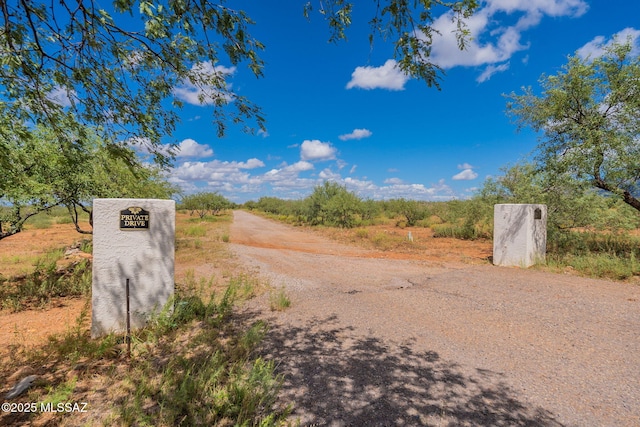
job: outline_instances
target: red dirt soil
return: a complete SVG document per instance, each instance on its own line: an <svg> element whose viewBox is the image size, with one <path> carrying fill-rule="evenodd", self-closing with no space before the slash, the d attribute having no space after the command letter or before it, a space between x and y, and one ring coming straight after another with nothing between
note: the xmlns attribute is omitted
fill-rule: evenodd
<svg viewBox="0 0 640 427"><path fill-rule="evenodd" d="M319 230L307 227L308 244L298 241L294 250L302 252L322 253L322 245L318 245L314 236L320 234L350 245L349 256L395 259L427 260L449 262L484 263L491 254L491 243L487 241L464 241L446 238L433 238L431 230L421 228L401 229L386 225L367 227L368 236L385 235L394 242L401 241L388 250L379 250L368 239L354 238L354 231L331 229ZM46 342L48 336L63 333L74 326L86 302L81 299L62 299L54 302L47 308L14 313L7 310L0 311L0 361L9 355L10 348L19 344L27 347L40 345ZM39 257L51 250L67 247L90 236L77 233L72 224L57 224L45 229L29 229L0 241L0 273L6 277L20 273L19 268L11 258ZM414 244L402 244L402 240L408 235L410 230L414 239ZM280 249L289 249L275 240L269 247ZM179 215L178 220L190 218L187 215ZM243 242L233 241L237 243L252 245L250 241ZM374 249L366 252L360 248ZM176 272L182 266L176 265Z"/></svg>
<svg viewBox="0 0 640 427"><path fill-rule="evenodd" d="M63 333L74 325L85 304L83 299L58 299L45 309L30 310L14 313L7 310L0 311L0 346L2 352L10 352L10 348L19 344L28 347L45 343L48 336ZM45 229L29 229L7 238L0 240L0 274L6 277L20 273L19 268L12 260L13 257L25 258L42 256L51 250L68 247L79 241L91 237L77 232L72 224L57 224ZM0 353L0 360L4 359L5 354Z"/></svg>

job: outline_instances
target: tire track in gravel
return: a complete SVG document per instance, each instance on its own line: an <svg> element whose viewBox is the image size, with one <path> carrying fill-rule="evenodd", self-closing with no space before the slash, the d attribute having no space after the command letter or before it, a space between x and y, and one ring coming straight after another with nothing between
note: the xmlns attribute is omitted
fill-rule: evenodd
<svg viewBox="0 0 640 427"><path fill-rule="evenodd" d="M276 359L285 378L281 399L295 404L293 416L306 425L357 426L380 425L637 426L640 422L640 286L516 269L376 258L376 253L344 245L237 210L231 230L232 249L243 262L277 286L286 286L293 307L282 313L269 313L267 297L250 302L241 315L248 319L267 318L271 327L261 350L264 357Z"/></svg>

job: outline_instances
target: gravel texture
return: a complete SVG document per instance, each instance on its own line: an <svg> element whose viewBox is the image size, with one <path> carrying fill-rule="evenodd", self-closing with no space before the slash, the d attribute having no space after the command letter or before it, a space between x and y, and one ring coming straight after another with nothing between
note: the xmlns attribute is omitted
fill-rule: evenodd
<svg viewBox="0 0 640 427"><path fill-rule="evenodd" d="M241 261L277 286L284 286L293 303L285 312L269 312L268 295L253 301L239 314L247 320L267 319L271 327L260 351L266 357L279 361L278 371L286 376L281 399L294 405L293 419L300 420L301 425L364 426L640 426L640 286L514 268L378 258L378 254L340 244L294 228L239 211L234 213L231 237L233 251Z"/></svg>

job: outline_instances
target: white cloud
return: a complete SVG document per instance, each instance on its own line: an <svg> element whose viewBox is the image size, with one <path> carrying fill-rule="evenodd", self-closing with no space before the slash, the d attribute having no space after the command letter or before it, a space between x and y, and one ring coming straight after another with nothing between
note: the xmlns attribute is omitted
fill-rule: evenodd
<svg viewBox="0 0 640 427"><path fill-rule="evenodd" d="M456 35L456 24L452 21L453 13L447 13L436 19L433 26L439 32L433 39L431 61L445 69L461 66L488 66L478 79L479 83L485 81L497 72L504 71L509 67L506 63L516 52L528 49L529 45L521 41L523 32L538 25L544 16L559 17L563 16L578 17L587 12L588 4L583 0L487 0L482 8L465 21L471 36L464 51L458 50ZM505 14L516 21L511 25L500 25L497 16L501 17Z"/></svg>
<svg viewBox="0 0 640 427"><path fill-rule="evenodd" d="M341 170L348 166L348 163L341 159L337 159L339 160L336 160L336 165L339 170Z"/></svg>
<svg viewBox="0 0 640 427"><path fill-rule="evenodd" d="M179 99L189 104L196 105L211 105L221 100L228 102L232 100L233 96L230 90L232 86L225 81L226 77L235 73L236 67L213 66L209 60L205 62L194 64L190 70L188 78L173 90L174 95Z"/></svg>
<svg viewBox="0 0 640 427"><path fill-rule="evenodd" d="M127 142L135 148L140 153L149 154L153 151L169 156L174 155L178 159L185 158L208 157L213 156L214 152L208 145L200 144L195 140L188 138L176 145L168 144L162 144L154 148L149 138L143 137L135 137L127 140Z"/></svg>
<svg viewBox="0 0 640 427"><path fill-rule="evenodd" d="M453 180L473 180L477 178L478 174L471 169L464 169L464 170L457 174L452 177Z"/></svg>
<svg viewBox="0 0 640 427"><path fill-rule="evenodd" d="M471 164L464 162L466 163L458 164L457 168L461 170L464 169L474 169L474 166L470 165Z"/></svg>
<svg viewBox="0 0 640 427"><path fill-rule="evenodd" d="M163 144L156 146L153 145L150 138L146 137L131 137L124 142L129 145L141 155L148 155L154 152L167 156L176 155L176 146L169 144Z"/></svg>
<svg viewBox="0 0 640 427"><path fill-rule="evenodd" d="M358 194L363 195L363 197L368 197L364 194L370 194L378 190L380 188L372 182L366 180L362 180L355 178L347 177L341 182L346 186L348 190L356 192Z"/></svg>
<svg viewBox="0 0 640 427"><path fill-rule="evenodd" d="M265 174L266 180L271 182L278 181L295 180L300 172L308 171L314 169L313 164L305 161L299 161L295 163L290 165L284 163L280 168L272 169Z"/></svg>
<svg viewBox="0 0 640 427"><path fill-rule="evenodd" d="M402 179L395 177L393 178L389 178L384 181L385 184L399 185L404 183Z"/></svg>
<svg viewBox="0 0 640 427"><path fill-rule="evenodd" d="M305 140L300 147L300 156L302 160L309 160L313 161L330 160L335 158L336 150L333 146L329 143L322 142L318 140Z"/></svg>
<svg viewBox="0 0 640 427"><path fill-rule="evenodd" d="M381 186L368 179L349 176L344 177L333 167L324 169L315 175L306 177L302 174L312 171L315 167L312 163L302 160L292 164L284 163L263 173L250 171L249 167L264 166L263 162L257 159L250 159L243 162L214 160L207 162L185 162L175 167L170 175L169 181L180 186L187 194L198 191L219 191L228 198L232 200L244 201L248 199L256 199L266 194L274 194L282 198L303 198L310 194L314 187L327 180L336 182L355 192L362 198L381 199L404 198L418 200L448 200L456 198L456 193L442 180L431 186L417 183L405 183L397 178L389 178Z"/></svg>
<svg viewBox="0 0 640 427"><path fill-rule="evenodd" d="M350 174L356 173L355 172L357 168L357 165L353 165L350 170L349 173Z"/></svg>
<svg viewBox="0 0 640 427"><path fill-rule="evenodd" d="M264 137L262 138L268 138L266 137L270 136L268 132L266 130L260 129L257 131L257 135L260 136Z"/></svg>
<svg viewBox="0 0 640 427"><path fill-rule="evenodd" d="M303 142L300 149L313 159L302 159L291 164L283 162L276 167L264 169L266 163L254 157L243 161L223 161L219 160L201 161L193 161L183 157L177 159L177 164L168 175L169 181L181 187L186 194L198 191L218 191L231 200L242 202L251 199L256 200L264 195L271 194L287 199L301 199L310 194L314 187L328 180L343 185L363 198L379 200L383 199L404 198L416 200L449 200L465 196L464 192L458 195L442 180L429 186L421 183L408 183L396 177L389 178L379 184L363 176L354 176L356 169L355 164L350 170L337 159L318 172L314 172L315 166L311 160L335 155L335 149L328 143L323 143L316 140ZM470 164L462 163L457 166L462 170L460 176L464 176L468 179L475 175ZM195 147L199 150L195 144L185 144L189 147Z"/></svg>
<svg viewBox="0 0 640 427"><path fill-rule="evenodd" d="M487 66L480 76L475 80L479 83L483 82L490 79L494 74L508 70L510 66L509 62L496 66L492 65Z"/></svg>
<svg viewBox="0 0 640 427"><path fill-rule="evenodd" d="M450 14L446 14L438 18L434 23L434 28L441 33L433 37L433 41L431 58L434 63L446 69L458 66L476 66L507 61L514 53L527 47L520 43L520 34L514 27L497 29L491 33L489 38L499 36L490 42L481 43L486 38L481 36L488 32L492 19L492 12L486 8L479 11L466 21L469 30L472 38L469 42L466 49L462 51L458 49L457 40L455 36L456 24L452 22Z"/></svg>
<svg viewBox="0 0 640 427"><path fill-rule="evenodd" d="M47 99L63 107L71 107L72 103L71 99L78 100L77 95L74 90L70 90L60 86L55 86L51 92L47 95Z"/></svg>
<svg viewBox="0 0 640 427"><path fill-rule="evenodd" d="M366 66L364 67L356 67L351 79L346 86L347 89L360 88L369 90L378 88L392 90L404 90L404 85L410 78L398 68L395 60L389 58L383 66L377 67Z"/></svg>
<svg viewBox="0 0 640 427"><path fill-rule="evenodd" d="M477 178L478 174L473 170L475 166L465 162L457 165L457 168L462 171L451 178L454 180L473 180Z"/></svg>
<svg viewBox="0 0 640 427"><path fill-rule="evenodd" d="M488 0L487 3L489 9L497 11L502 11L508 13L521 12L525 12L529 15L543 14L554 17L563 16L581 16L588 11L588 4L583 0Z"/></svg>
<svg viewBox="0 0 640 427"><path fill-rule="evenodd" d="M370 137L372 134L371 130L365 129L354 129L351 133L347 134L339 135L339 139L343 141L356 139L357 140Z"/></svg>
<svg viewBox="0 0 640 427"><path fill-rule="evenodd" d="M603 55L605 51L605 46L607 45L605 36L598 36L577 50L576 53L579 57L583 59L590 58L594 59L599 57Z"/></svg>
<svg viewBox="0 0 640 427"><path fill-rule="evenodd" d="M576 54L583 59L595 59L601 57L605 52L607 48L611 46L614 42L623 43L630 42L633 47L633 54L637 55L640 50L640 30L632 28L625 28L607 40L604 36L598 36L577 50Z"/></svg>
<svg viewBox="0 0 640 427"><path fill-rule="evenodd" d="M314 169L314 167L312 163L305 161L299 161L289 166L288 169L289 170L297 172L312 170Z"/></svg>
<svg viewBox="0 0 640 427"><path fill-rule="evenodd" d="M178 145L176 157L211 157L214 153L212 149L209 146L201 144L192 139L185 139Z"/></svg>
<svg viewBox="0 0 640 427"><path fill-rule="evenodd" d="M171 177L178 180L187 181L224 182L239 183L247 183L251 182L251 176L243 169L252 169L265 166L263 162L257 159L250 159L245 162L212 160L208 162L183 162L174 168Z"/></svg>
<svg viewBox="0 0 640 427"><path fill-rule="evenodd" d="M331 181L339 182L343 181L341 175L335 172L328 168L326 168L320 172L318 176L321 180L326 181Z"/></svg>
<svg viewBox="0 0 640 427"><path fill-rule="evenodd" d="M455 198L455 194L449 186L444 183L444 180L440 180L438 183L428 187L423 184L394 184L378 187L369 193L371 198L378 199L392 199L403 198L415 200L450 200Z"/></svg>
<svg viewBox="0 0 640 427"><path fill-rule="evenodd" d="M252 158L248 160L246 161L248 162L239 162L237 166L241 169L253 169L265 166L264 162L256 158Z"/></svg>
<svg viewBox="0 0 640 427"><path fill-rule="evenodd" d="M305 161L299 161L290 165L285 163L276 169L272 169L265 174L257 177L263 184L262 189L264 190L268 185L275 192L279 193L278 197L287 198L303 198L306 191L311 192L314 186L318 184L320 180L309 178L304 178L300 176L301 172L309 171L314 169L313 164Z"/></svg>
<svg viewBox="0 0 640 427"><path fill-rule="evenodd" d="M372 181L365 178L362 179L351 177L342 178L341 176L330 169L326 167L319 175L320 181L314 184L329 180L345 186L349 190L354 192L363 198L369 198L378 200L385 199L405 198L416 200L448 200L456 198L452 189L442 179L432 186L428 187L423 184L415 184L404 183L396 178L385 181L384 185L377 185Z"/></svg>

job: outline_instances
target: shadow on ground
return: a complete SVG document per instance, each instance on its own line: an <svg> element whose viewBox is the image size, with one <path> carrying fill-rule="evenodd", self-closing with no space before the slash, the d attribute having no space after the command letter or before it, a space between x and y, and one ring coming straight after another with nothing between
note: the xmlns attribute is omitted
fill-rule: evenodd
<svg viewBox="0 0 640 427"><path fill-rule="evenodd" d="M437 353L414 351L411 344L392 346L374 337L359 337L352 328L339 326L337 316L312 321L303 328L277 325L276 321L270 321L271 328L260 349L261 356L278 362L278 370L285 378L282 394L283 401L294 403L293 417L300 420L302 426L478 426L561 426L548 411L541 408L532 408L517 399L512 391L503 382L499 373L481 370L466 373L456 364L442 360Z"/></svg>

